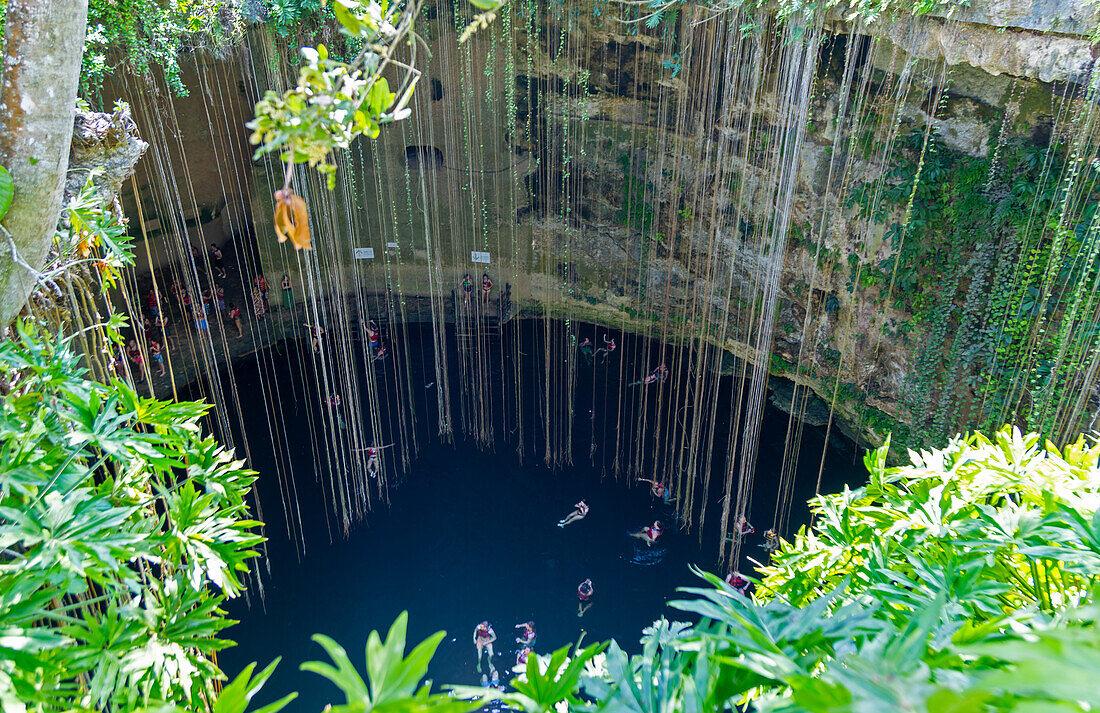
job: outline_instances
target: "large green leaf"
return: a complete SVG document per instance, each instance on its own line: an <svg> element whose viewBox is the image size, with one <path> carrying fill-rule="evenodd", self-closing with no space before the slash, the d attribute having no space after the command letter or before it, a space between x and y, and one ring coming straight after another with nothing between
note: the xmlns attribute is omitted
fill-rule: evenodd
<svg viewBox="0 0 1100 713"><path fill-rule="evenodd" d="M14 189L11 176L7 169L0 165L0 220L4 217L10 208L14 195Z"/></svg>

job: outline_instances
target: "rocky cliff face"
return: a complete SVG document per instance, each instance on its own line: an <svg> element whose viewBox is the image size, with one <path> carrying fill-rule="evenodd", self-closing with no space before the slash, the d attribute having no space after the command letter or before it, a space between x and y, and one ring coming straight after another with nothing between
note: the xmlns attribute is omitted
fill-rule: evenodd
<svg viewBox="0 0 1100 713"><path fill-rule="evenodd" d="M887 429L946 430L976 424L989 412L990 390L977 383L986 366L981 351L1000 350L1004 339L973 336L997 330L991 301L1025 255L1029 233L997 216L976 227L965 219L988 203L1004 213L1012 208L1014 185L1051 144L1067 152L1080 132L1088 132L1094 17L1084 2L988 2L932 16L852 22L842 12L793 31L693 10L662 18L651 27L624 8L593 1L566 7L525 6L460 48L453 40L463 19L442 3L422 26L434 48L412 119L341 159L341 183L334 195L303 185L313 210L327 289L347 291L347 285L409 298L451 289L471 266L470 251L488 251L498 284L507 279L521 308L644 331L674 341L703 341L811 389L849 433L875 443ZM270 242L270 194L281 171L260 163L247 189L224 199L228 204L251 203L268 280L286 271L305 283L301 262ZM258 38L238 69L259 90L293 68L271 69L287 51ZM756 348L762 310L775 310L770 354ZM799 71L790 44L807 41L815 48ZM777 298L767 303L762 277L778 267ZM367 263L350 259L352 247L374 247L377 258ZM240 136L225 140L220 152L248 156ZM1082 203L1065 219L1075 224L1086 209ZM964 199L969 193L985 196L977 208ZM190 161L219 165L191 152Z"/></svg>

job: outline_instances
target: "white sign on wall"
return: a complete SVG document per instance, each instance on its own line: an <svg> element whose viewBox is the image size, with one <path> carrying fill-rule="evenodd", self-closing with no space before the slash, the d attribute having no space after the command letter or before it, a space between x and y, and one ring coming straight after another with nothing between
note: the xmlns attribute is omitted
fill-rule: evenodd
<svg viewBox="0 0 1100 713"><path fill-rule="evenodd" d="M481 251L471 251L471 260L473 263L490 264L490 253Z"/></svg>
<svg viewBox="0 0 1100 713"><path fill-rule="evenodd" d="M374 259L374 249L370 247L364 248L354 248L353 252L355 260Z"/></svg>
<svg viewBox="0 0 1100 713"><path fill-rule="evenodd" d="M387 248L398 248L398 243L396 242L387 242L386 245Z"/></svg>

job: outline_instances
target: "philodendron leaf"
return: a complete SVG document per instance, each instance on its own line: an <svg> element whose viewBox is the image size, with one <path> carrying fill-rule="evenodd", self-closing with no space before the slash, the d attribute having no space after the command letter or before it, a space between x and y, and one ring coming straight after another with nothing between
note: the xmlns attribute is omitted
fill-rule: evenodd
<svg viewBox="0 0 1100 713"><path fill-rule="evenodd" d="M13 182L10 174L4 166L0 166L0 220L4 217L10 208L13 200L14 192Z"/></svg>

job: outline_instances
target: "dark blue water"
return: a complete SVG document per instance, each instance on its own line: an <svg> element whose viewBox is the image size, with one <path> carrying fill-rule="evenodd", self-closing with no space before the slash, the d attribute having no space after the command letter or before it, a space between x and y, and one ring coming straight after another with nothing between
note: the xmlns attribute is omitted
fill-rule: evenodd
<svg viewBox="0 0 1100 713"><path fill-rule="evenodd" d="M543 654L585 636L586 642L615 638L626 650L636 650L642 629L660 616L683 617L666 606L678 587L699 584L688 565L716 571L716 536L679 530L670 511L652 498L646 486L608 477L609 425L577 418L574 451L599 455L552 469L545 467L538 451L541 434L534 417L525 429L531 440L522 466L513 445L498 443L495 450L481 450L459 436L453 444L432 437L434 395L425 389L419 420L423 442L410 470L395 477L388 507L381 503L344 538L326 512L323 489L313 481L314 451L325 436L295 427L288 432L286 453L279 456L265 447L263 399L244 399L242 421L252 444L252 466L261 473L260 491L268 524L270 574L264 577L264 597L230 604L230 614L241 621L228 634L238 645L219 654L219 663L232 676L251 660L264 664L279 655L284 660L257 702L268 702L295 689L300 695L288 711L315 711L335 700L339 692L323 678L297 670L302 661L326 658L310 636L321 632L340 642L360 668L367 634L377 628L383 635L400 611L409 611L409 641L416 642L438 630L448 631L430 670L436 683L477 684L472 632L479 621L488 619L498 635L495 664L504 674L514 663L518 622L533 620L538 630L537 651ZM758 531L770 526L788 417L772 410L764 418L753 507ZM267 365L243 364L235 372L241 393L258 394L262 368L281 381L284 401L309 399L311 374L294 374L300 345L284 344ZM288 459L294 470L307 549L301 556L288 535L273 473L277 458ZM823 442L822 429L806 428L803 447L807 453L796 486L792 523L804 522L809 515L802 503L812 493ZM862 479L851 444L840 441L826 449L825 490ZM579 378L577 411L607 412L608 367L593 367L592 376ZM652 548L627 534L659 518L668 524L667 534ZM592 608L578 618L576 586L589 577L597 590ZM587 518L561 529L555 524L583 497L592 508ZM432 365L413 359L411 380L421 387L432 380ZM533 356L541 351L536 330L515 336ZM762 560L758 534L746 543L746 554ZM543 375L532 357L530 380L536 391ZM490 379L507 382L508 365L489 373ZM496 433L509 431L502 412ZM621 358L632 358L638 351L623 349Z"/></svg>

